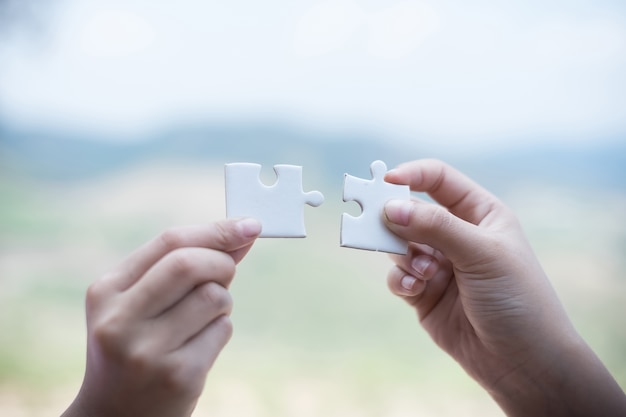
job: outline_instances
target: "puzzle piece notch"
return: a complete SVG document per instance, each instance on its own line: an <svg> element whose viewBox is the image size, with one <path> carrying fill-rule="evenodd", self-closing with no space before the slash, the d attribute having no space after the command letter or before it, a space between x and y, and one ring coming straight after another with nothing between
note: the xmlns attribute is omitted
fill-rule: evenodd
<svg viewBox="0 0 626 417"><path fill-rule="evenodd" d="M387 171L386 164L382 161L374 161L370 166L372 180L366 180L346 174L344 176L344 183L343 198L344 202L355 201L362 207L362 213L357 218L346 213L342 213L341 225L340 246L345 247L401 254L406 254L408 250L408 242L402 239L390 231L386 226L382 218L384 206L390 199L410 200L410 186L393 184L384 181L384 176Z"/></svg>
<svg viewBox="0 0 626 417"><path fill-rule="evenodd" d="M324 197L320 191L302 192L302 167L298 166L281 164L273 166L278 180L272 185L267 186L260 181L261 165L250 163L231 163L225 165L226 199L226 217L252 217L258 219L262 224L262 231L259 237L293 237L297 238L306 237L306 232L304 222L304 204L316 207L323 203Z"/></svg>

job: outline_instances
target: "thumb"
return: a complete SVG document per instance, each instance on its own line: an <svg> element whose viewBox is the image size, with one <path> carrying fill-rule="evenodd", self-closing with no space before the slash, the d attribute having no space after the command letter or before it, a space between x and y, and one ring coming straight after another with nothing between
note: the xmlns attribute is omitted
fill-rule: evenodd
<svg viewBox="0 0 626 417"><path fill-rule="evenodd" d="M477 249L483 247L486 240L480 228L454 215L442 206L424 202L396 200L391 200L384 207L384 221L389 229L402 238L411 242L426 244L439 251L456 266L467 265L475 261Z"/></svg>

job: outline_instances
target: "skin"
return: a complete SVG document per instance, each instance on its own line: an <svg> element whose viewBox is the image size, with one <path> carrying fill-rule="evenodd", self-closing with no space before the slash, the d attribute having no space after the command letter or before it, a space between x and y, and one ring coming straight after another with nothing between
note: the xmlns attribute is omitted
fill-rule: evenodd
<svg viewBox="0 0 626 417"><path fill-rule="evenodd" d="M423 160L404 164L387 174L386 181L409 185L413 191L427 192L438 204L415 200L410 202L394 201L387 203L384 218L389 228L411 243L407 256L392 256L395 263L387 278L391 291L406 300L434 341L460 363L467 373L482 385L509 416L626 416L626 396L598 358L575 331L512 212L495 197L457 171L438 160ZM85 377L78 396L63 416L101 417L124 416L178 417L191 415L204 386L208 371L232 334L232 326L228 317L233 305L228 290L236 265L245 256L260 232L260 223L251 219L226 220L208 225L168 230L133 253L115 269L91 285L87 294L88 355Z"/></svg>
<svg viewBox="0 0 626 417"><path fill-rule="evenodd" d="M408 202L392 201L386 205L384 219L391 230L411 243L407 256L393 256L394 266L388 274L388 285L392 292L405 300L416 312L421 324L436 343L462 366L468 374L486 389L509 416L626 416L626 396L602 363L575 330L529 244L514 214L496 197L453 168L438 160L419 160L401 165L387 174L385 179L392 183L409 185L411 190L428 194L437 204L416 200Z"/></svg>
<svg viewBox="0 0 626 417"><path fill-rule="evenodd" d="M232 334L232 327L229 317L233 303L227 290L235 273L236 264L245 256L261 230L260 223L251 219L223 220L207 225L168 230L138 249L117 267L89 287L86 299L88 338L86 374L78 396L63 416L102 417L148 416L155 417L182 417L191 415L203 388L208 371Z"/></svg>

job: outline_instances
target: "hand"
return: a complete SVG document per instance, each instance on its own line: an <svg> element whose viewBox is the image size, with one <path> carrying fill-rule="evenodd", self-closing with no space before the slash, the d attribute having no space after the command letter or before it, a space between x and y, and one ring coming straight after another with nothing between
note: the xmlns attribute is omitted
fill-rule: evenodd
<svg viewBox="0 0 626 417"><path fill-rule="evenodd" d="M402 165L388 173L385 179L391 183L406 184L414 191L427 192L438 204L415 200L410 202L392 201L386 205L385 220L390 229L411 243L408 256L393 256L395 264L388 276L388 284L392 292L404 298L416 311L422 325L440 347L457 360L470 375L486 388L507 412L517 415L570 415L571 409L582 411L590 404L577 404L578 398L571 396L578 392L581 398L594 397L588 391L602 388L606 391L592 400L595 415L612 415L610 411L625 410L624 395L610 375L574 329L512 212L494 196L448 165L434 160L420 160ZM571 378L584 381L585 386L578 386Z"/></svg>
<svg viewBox="0 0 626 417"><path fill-rule="evenodd" d="M227 290L235 272L235 266L245 255L260 232L260 223L251 219L221 221L210 225L175 229L166 232L137 250L113 271L91 285L87 294L88 353L86 374L80 393L64 416L115 417L131 416L136 417L177 417L190 415L204 386L206 375L219 353L231 336L232 328L229 316L233 304Z"/></svg>

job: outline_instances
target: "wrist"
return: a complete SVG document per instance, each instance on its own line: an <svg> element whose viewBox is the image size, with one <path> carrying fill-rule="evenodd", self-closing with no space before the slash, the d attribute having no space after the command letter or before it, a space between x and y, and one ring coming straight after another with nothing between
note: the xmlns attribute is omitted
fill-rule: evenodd
<svg viewBox="0 0 626 417"><path fill-rule="evenodd" d="M508 416L590 416L594 415L611 416L619 416L626 415L626 396L606 368L580 336L575 337L561 343L559 349L534 360L530 360L502 377L487 390Z"/></svg>

